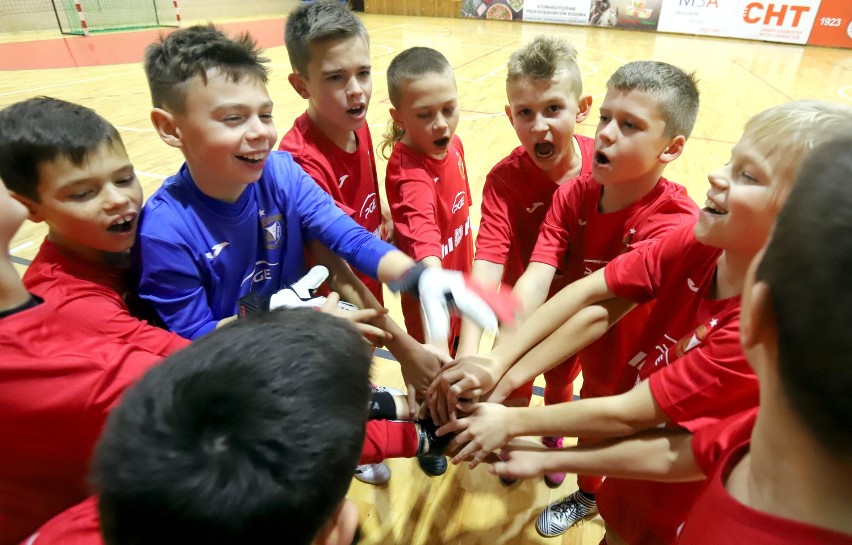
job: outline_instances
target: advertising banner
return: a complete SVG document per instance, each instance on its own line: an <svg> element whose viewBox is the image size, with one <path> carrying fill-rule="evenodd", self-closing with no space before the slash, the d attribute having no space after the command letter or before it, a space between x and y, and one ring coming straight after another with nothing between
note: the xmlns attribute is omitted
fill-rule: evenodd
<svg viewBox="0 0 852 545"><path fill-rule="evenodd" d="M728 36L727 30L733 27L734 21L741 13L738 0L664 0L657 29L664 32L679 33L713 36Z"/></svg>
<svg viewBox="0 0 852 545"><path fill-rule="evenodd" d="M610 0L611 5L611 9L615 10L615 26L619 28L635 30L652 31L656 31L660 15L662 0Z"/></svg>
<svg viewBox="0 0 852 545"><path fill-rule="evenodd" d="M807 44L852 48L852 2L848 0L822 0Z"/></svg>
<svg viewBox="0 0 852 545"><path fill-rule="evenodd" d="M570 24L574 25L588 25L592 16L592 11L595 4L601 5L601 0L525 0L523 17L523 21Z"/></svg>
<svg viewBox="0 0 852 545"><path fill-rule="evenodd" d="M519 20L523 18L524 0L463 0L461 8L462 13L461 17L500 20Z"/></svg>
<svg viewBox="0 0 852 545"><path fill-rule="evenodd" d="M726 36L747 39L787 43L806 44L818 11L820 0L739 0L739 15L734 19L733 24Z"/></svg>
<svg viewBox="0 0 852 545"><path fill-rule="evenodd" d="M766 41L803 44L807 42L821 0L665 0L661 12L658 30L667 32L740 38ZM845 3L849 0L838 0Z"/></svg>

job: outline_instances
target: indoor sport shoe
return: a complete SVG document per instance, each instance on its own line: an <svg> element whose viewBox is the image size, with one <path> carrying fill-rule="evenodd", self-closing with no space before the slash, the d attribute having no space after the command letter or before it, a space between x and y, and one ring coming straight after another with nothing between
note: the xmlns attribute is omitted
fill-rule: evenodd
<svg viewBox="0 0 852 545"><path fill-rule="evenodd" d="M558 488L564 481L566 474L565 472L554 472L545 474L544 477L545 484L550 488ZM542 438L542 444L551 449L561 449L563 446L563 437L554 437L546 436Z"/></svg>
<svg viewBox="0 0 852 545"><path fill-rule="evenodd" d="M355 472L354 477L358 480L365 483L375 485L383 485L387 484L391 477L391 469L384 463L380 463L378 464L366 464L357 466Z"/></svg>
<svg viewBox="0 0 852 545"><path fill-rule="evenodd" d="M549 505L542 512L537 519L536 528L539 534L545 537L555 537L560 535L579 521L584 518L597 514L598 510L595 501L587 499L578 490L564 499Z"/></svg>
<svg viewBox="0 0 852 545"><path fill-rule="evenodd" d="M430 476L441 476L447 471L448 467L447 457L440 455L425 454L417 456L418 463L423 472Z"/></svg>

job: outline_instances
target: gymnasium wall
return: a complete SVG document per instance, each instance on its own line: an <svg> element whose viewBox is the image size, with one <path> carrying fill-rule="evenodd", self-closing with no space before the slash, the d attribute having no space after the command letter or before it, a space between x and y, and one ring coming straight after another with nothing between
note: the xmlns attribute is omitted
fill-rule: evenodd
<svg viewBox="0 0 852 545"><path fill-rule="evenodd" d="M266 17L282 17L299 4L299 0L178 0L182 19L186 21L210 21L224 19ZM0 0L0 32L15 32L37 30L55 30L59 31L51 0ZM151 0L111 0L111 3L137 3ZM158 6L163 2L157 1Z"/></svg>
<svg viewBox="0 0 852 545"><path fill-rule="evenodd" d="M365 0L366 13L454 17L541 22L721 37L728 37L771 42L818 45L852 48L852 0L410 0L406 1L384 0Z"/></svg>

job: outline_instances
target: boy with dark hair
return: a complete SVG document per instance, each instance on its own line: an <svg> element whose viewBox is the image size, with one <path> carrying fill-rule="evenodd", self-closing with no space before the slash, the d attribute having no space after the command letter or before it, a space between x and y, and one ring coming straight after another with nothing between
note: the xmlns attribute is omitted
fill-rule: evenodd
<svg viewBox="0 0 852 545"><path fill-rule="evenodd" d="M372 90L371 66L368 35L364 26L351 10L337 2L320 1L302 4L288 15L285 30L285 42L293 71L288 78L295 91L307 101L307 111L298 117L279 145L279 150L290 152L298 165L334 200L336 205L357 223L378 237L391 240L392 223L386 205L380 198L372 141L366 118ZM388 317L383 323L392 337L386 344L402 366L407 385L412 384L421 396L440 368L440 361ZM390 475L389 467L383 466L359 467L355 477L366 482L385 483ZM358 277L370 291L357 296L360 300L375 297L377 306L383 302L382 284L366 274L356 271Z"/></svg>
<svg viewBox="0 0 852 545"><path fill-rule="evenodd" d="M486 358L465 362L444 377L451 386L450 401L455 407L457 396L471 397L492 389L496 377L515 360L554 362L592 342L636 305L652 299L656 304L621 365L633 371L638 386L623 394L541 408L508 410L493 404L481 405L473 416L443 430L448 431L476 426L456 438L458 442L474 440L458 461L479 450L490 451L504 443L508 436L560 432L573 436L616 437L649 430L662 425L679 426L693 432L758 404L757 379L748 366L738 341L740 296L747 267L766 241L771 225L793 182L801 157L813 146L847 130L852 119L852 108L823 101L797 101L770 108L749 120L728 164L710 175L707 203L695 225L674 232L654 244L618 257L604 268L563 289ZM607 527L608 543L669 543L698 491L694 484L667 484L606 478L596 498ZM545 535L559 535L571 514L565 499L548 506L539 517L536 528Z"/></svg>
<svg viewBox="0 0 852 545"><path fill-rule="evenodd" d="M93 111L80 105L45 97L39 97L14 104L0 111L0 174L16 198L27 206L31 221L47 223L49 230L38 253L24 275L23 281L29 291L49 301L66 319L89 326L98 334L116 338L158 355L165 356L187 344L185 339L131 316L130 304L137 315L140 311L129 275L129 251L134 243L142 200L142 190L118 133L110 123Z"/></svg>
<svg viewBox="0 0 852 545"><path fill-rule="evenodd" d="M186 350L169 358L128 391L120 406L112 412L97 449L91 473L98 494L53 518L26 542L30 545L87 545L172 544L192 542L227 544L269 541L271 535L293 544L351 544L358 528L358 511L351 502L344 499L365 438L371 354L368 346L352 326L330 315L305 309L280 309L267 314L253 315L199 340Z"/></svg>
<svg viewBox="0 0 852 545"><path fill-rule="evenodd" d="M10 241L27 216L27 209L11 195L0 180L0 413L0 436L4 439L0 453L0 545L15 545L52 516L85 498L90 492L86 477L93 448L107 415L127 386L160 360L159 356L117 339L100 335L86 324L62 317L51 303L29 293L21 282L9 256Z"/></svg>
<svg viewBox="0 0 852 545"><path fill-rule="evenodd" d="M808 155L764 249L755 257L745 277L740 324L740 338L743 350L760 383L760 411L755 407L690 434L679 428L652 432L585 449L570 449L554 455L509 449L508 462L495 464L494 472L519 476L535 475L554 467L583 471L591 466L615 476L667 480L686 480L705 476L709 478L682 526L676 543L687 544L747 543L773 545L807 543L852 544L852 504L848 484L852 478L852 407L848 393L852 387L852 368L849 364L852 294L847 281L852 253L852 170L852 133L821 145Z"/></svg>
<svg viewBox="0 0 852 545"><path fill-rule="evenodd" d="M309 245L316 258L333 271L334 288L359 306L383 310L376 300L364 294L365 288L338 256L381 281L399 281L399 289L417 291L425 307L434 308L432 328L446 329L448 300L454 307L496 327L496 319L486 303L459 283L460 279L442 271L425 271L401 252L355 223L309 178L288 153L272 151L278 134L272 121L272 103L266 88L266 61L247 34L232 40L212 26L196 26L174 32L147 48L145 65L153 101L152 122L164 142L183 151L186 162L177 175L166 180L144 207L135 253L139 263L139 296L151 302L169 329L195 339L236 318L238 301L246 296L269 297L306 273L304 245ZM411 456L422 451L412 424L386 424L398 432L387 443L386 457ZM430 375L423 375L417 365L435 356L428 354L411 365L401 357L413 413L415 390L424 391ZM381 311L372 323L387 331L389 318Z"/></svg>
<svg viewBox="0 0 852 545"><path fill-rule="evenodd" d="M95 455L93 478L98 493L102 532L107 545L264 542L275 536L295 544L319 543L333 535L341 543L350 543L359 522L355 506L344 498L363 443L369 388L370 350L356 330L342 320L305 309L282 310L240 321L199 341L145 375L111 415Z"/></svg>

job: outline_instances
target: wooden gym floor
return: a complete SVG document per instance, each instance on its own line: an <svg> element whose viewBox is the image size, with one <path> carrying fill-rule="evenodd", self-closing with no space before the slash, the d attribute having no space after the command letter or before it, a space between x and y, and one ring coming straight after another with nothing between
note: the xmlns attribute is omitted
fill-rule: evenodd
<svg viewBox="0 0 852 545"><path fill-rule="evenodd" d="M759 111L790 100L813 98L852 104L852 55L846 50L544 24L371 15L361 15L371 35L373 70L373 95L368 120L377 144L388 118L388 103L384 70L395 54L416 44L440 48L456 70L462 115L457 132L465 144L467 163L474 200L472 223L479 225L479 197L487 170L519 144L505 114L505 65L510 53L542 32L562 36L577 46L586 91L594 96L593 113L576 131L593 138L598 110L608 76L626 61L646 59L665 61L698 73L702 109L684 155L667 168L666 176L685 185L695 200L703 204L708 172L724 164L747 119ZM603 532L599 517L581 524L560 538L543 539L535 533L534 518L545 505L576 490L575 480L570 474L560 489L551 491L539 480L505 488L483 468L452 467L443 478L427 478L412 460L389 460L394 475L388 487L376 488L353 480L349 495L361 510L364 533L363 543L413 545L446 543L461 544L597 544ZM159 34L160 30L99 35L92 38L59 37L57 33L0 34L0 107L43 94L87 105L118 126L147 197L183 162L179 152L161 143L149 122L150 98L141 65L142 49ZM247 29L257 36L271 60L270 92L280 137L306 106L286 82L290 69L283 43L283 19L236 22L225 24L229 32ZM26 223L12 243L11 251L21 273L35 254L46 230L42 224ZM375 382L400 387L401 379L395 362L376 357ZM398 304L392 297L386 297L391 308ZM379 173L383 178L384 164L380 158Z"/></svg>

